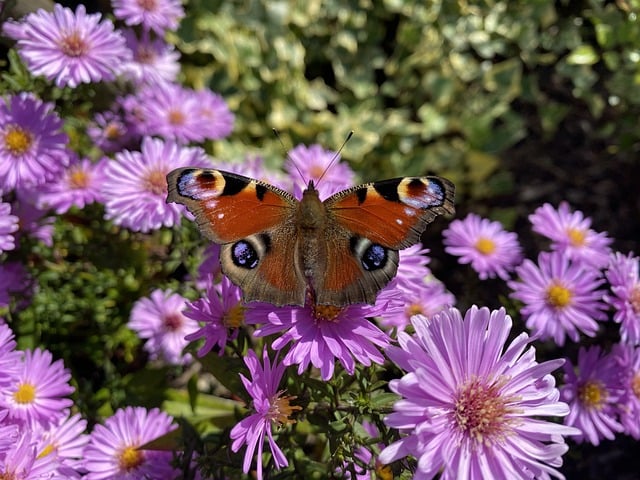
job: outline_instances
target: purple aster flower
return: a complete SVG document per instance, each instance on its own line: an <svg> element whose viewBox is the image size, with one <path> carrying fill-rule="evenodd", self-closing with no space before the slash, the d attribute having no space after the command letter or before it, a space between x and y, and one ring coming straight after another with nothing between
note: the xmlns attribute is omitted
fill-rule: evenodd
<svg viewBox="0 0 640 480"><path fill-rule="evenodd" d="M100 13L87 14L84 5L78 5L75 13L70 9L55 3L53 13L41 9L26 16L20 24L9 23L3 28L6 34L17 41L16 48L32 75L41 75L50 80L55 79L56 86L61 87L69 86L73 88L82 83L87 83L113 80L123 62L129 59L130 53L126 47L124 38L118 31L114 31L113 23L106 19L102 22Z"/></svg>
<svg viewBox="0 0 640 480"><path fill-rule="evenodd" d="M179 59L180 55L173 46L167 43L162 38L153 38L149 35L149 31L143 30L139 39L134 30L124 30L127 46L132 52L133 58L124 64L122 69L125 76L137 84L157 84L163 82L174 82L180 70Z"/></svg>
<svg viewBox="0 0 640 480"><path fill-rule="evenodd" d="M515 233L505 231L499 222L486 219L474 214L470 214L462 220L454 220L443 233L446 253L460 257L458 261L462 264L469 264L478 273L481 280L498 277L504 280L509 280L509 273L522 261L523 255Z"/></svg>
<svg viewBox="0 0 640 480"><path fill-rule="evenodd" d="M75 390L69 383L71 375L64 367L62 360L53 361L52 355L49 351L38 349L32 350L25 350L23 358L18 370L11 380L10 385L0 391L0 406L9 409L9 419L28 426L57 424L65 414L65 410L73 404L72 399L66 398Z"/></svg>
<svg viewBox="0 0 640 480"><path fill-rule="evenodd" d="M197 92L179 85L165 82L154 86L144 88L140 94L138 106L144 123L140 128L147 135L156 135L182 143L201 142L207 139L219 139L229 134L233 126L233 116L222 98L210 92L203 91Z"/></svg>
<svg viewBox="0 0 640 480"><path fill-rule="evenodd" d="M177 365L190 363L192 359L190 354L183 354L183 350L189 343L184 337L198 329L198 323L182 314L185 307L186 299L173 291L156 289L148 297L139 299L133 306L129 320L128 327L136 332L140 338L147 340L144 347L149 354L152 360L161 359L169 364Z"/></svg>
<svg viewBox="0 0 640 480"><path fill-rule="evenodd" d="M18 187L27 187L41 185L61 171L69 163L69 154L65 148L69 138L61 131L63 122L53 110L53 104L42 102L31 94L25 92L12 96L7 103L0 101L0 190L8 191Z"/></svg>
<svg viewBox="0 0 640 480"><path fill-rule="evenodd" d="M11 205L0 201L0 253L15 249L15 240L13 233L17 231L19 227L18 222L19 220L17 216L11 214Z"/></svg>
<svg viewBox="0 0 640 480"><path fill-rule="evenodd" d="M9 386L20 370L20 365L22 358L22 352L16 350L16 343L14 335L10 327L0 319L0 390L3 390Z"/></svg>
<svg viewBox="0 0 640 480"><path fill-rule="evenodd" d="M286 457L273 438L272 427L296 423L290 416L297 410L302 410L299 406L291 405L291 401L297 398L285 395L285 391L278 389L285 371L285 366L276 359L271 364L266 348L263 352L263 365L260 365L259 359L253 350L249 350L244 360L252 378L250 380L240 373L241 380L252 399L252 409L254 413L240 421L230 432L230 437L233 442L231 448L236 453L245 443L247 447L244 458L243 469L244 473L248 473L256 450L257 466L257 479L262 480L263 476L262 454L266 435L276 469L289 465Z"/></svg>
<svg viewBox="0 0 640 480"><path fill-rule="evenodd" d="M145 30L153 30L160 36L164 35L165 30L177 30L180 20L184 17L185 13L180 0L112 0L112 5L115 17L124 21L128 26L137 25L142 25Z"/></svg>
<svg viewBox="0 0 640 480"><path fill-rule="evenodd" d="M116 113L111 111L99 112L94 116L93 121L87 128L87 133L93 142L105 153L112 153L120 150L127 145L134 136L137 135L137 129L133 129Z"/></svg>
<svg viewBox="0 0 640 480"><path fill-rule="evenodd" d="M595 336L598 329L597 321L606 320L605 306L602 300L604 291L597 289L603 282L599 271L579 262L572 262L562 252L540 252L537 265L527 258L516 270L519 280L507 282L512 291L511 297L520 300L525 304L521 311L526 320L527 328L540 335L541 340L553 339L558 346L563 346L567 335L573 342L578 342L580 332L591 337Z"/></svg>
<svg viewBox="0 0 640 480"><path fill-rule="evenodd" d="M39 192L44 190L44 185L37 191L21 189L17 191L16 200L12 207L14 212L19 218L19 222L20 228L16 235L17 242L25 235L31 238L38 240L47 246L51 247L53 243L53 224L55 220L53 216L46 216L49 212L40 208L34 203L38 201Z"/></svg>
<svg viewBox="0 0 640 480"><path fill-rule="evenodd" d="M639 259L632 254L625 256L620 253L616 252L611 258L608 268L605 273L613 295L605 295L603 299L615 309L613 320L620 325L620 335L623 342L635 345L640 344L640 290Z"/></svg>
<svg viewBox="0 0 640 480"><path fill-rule="evenodd" d="M74 207L82 209L85 205L104 200L101 189L104 178L104 170L108 160L104 159L95 164L86 158L81 160L74 156L70 166L66 169L58 179L44 185L38 193L38 207L42 209L52 208L57 214L66 213L70 208Z"/></svg>
<svg viewBox="0 0 640 480"><path fill-rule="evenodd" d="M285 169L294 180L294 194L297 198L301 198L302 191L307 187L308 182L312 180L320 190L321 198L325 198L330 195L353 185L355 175L352 169L345 163L340 163L340 155L330 150L325 150L321 145L316 144L309 146L299 145L289 151L285 165Z"/></svg>
<svg viewBox="0 0 640 480"><path fill-rule="evenodd" d="M564 384L560 389L561 399L570 405L570 413L564 420L565 424L579 428L582 433L574 438L578 442L585 440L597 446L603 437L613 441L616 432L620 432L625 429L617 420L617 405L622 392L618 371L619 365L611 356L607 355L597 346L587 348L581 347L578 355L577 372L571 363L567 362L564 367L565 375Z"/></svg>
<svg viewBox="0 0 640 480"><path fill-rule="evenodd" d="M235 339L239 333L239 329L245 322L245 307L241 300L242 294L240 288L231 283L227 277L223 277L219 284L214 284L210 275L205 296L193 302L188 302L184 315L203 324L200 329L186 336L186 340L193 341L204 338L205 342L198 352L198 356L201 357L208 353L215 346L219 348L218 355L223 355L227 342L231 339Z"/></svg>
<svg viewBox="0 0 640 480"><path fill-rule="evenodd" d="M618 379L618 384L622 390L618 401L618 408L619 419L624 428L624 432L637 440L640 440L640 348L630 345L621 343L614 345L611 354L613 361L616 365L614 369L617 373Z"/></svg>
<svg viewBox="0 0 640 480"><path fill-rule="evenodd" d="M426 279L433 277L432 273L428 265L431 260L428 254L430 249L424 248L420 243L399 251L399 263L396 278L401 288L412 289L417 285L422 285Z"/></svg>
<svg viewBox="0 0 640 480"><path fill-rule="evenodd" d="M108 162L105 172L106 179L103 184L103 193L105 197L106 218L112 220L117 224L134 231L147 232L158 229L163 226L170 227L178 223L185 212L183 206L173 203L166 204L167 188L166 175L174 169L187 166L210 166L203 149L179 146L173 141L164 141L147 137L142 142L141 152L125 151L116 154L114 161Z"/></svg>
<svg viewBox="0 0 640 480"><path fill-rule="evenodd" d="M592 219L585 217L581 211L571 212L568 202L562 202L556 210L548 203L536 209L534 213L528 216L534 231L552 240L551 249L565 253L569 259L576 261L581 260L592 266L599 268L607 266L609 259L611 239L607 237L606 233L598 233L590 229Z"/></svg>
<svg viewBox="0 0 640 480"><path fill-rule="evenodd" d="M413 318L414 336L401 331L398 337L400 347L390 347L387 352L393 361L408 372L402 378L391 380L390 389L402 397L394 406L394 412L384 419L386 424L401 431L403 438L384 448L378 461L387 464L409 455L417 458L417 470L413 478L428 479L440 474L441 479L468 478L487 478L498 479L563 477L556 469L562 463L561 457L568 449L562 436L577 434L577 429L543 420L545 416L566 416L569 412L568 405L558 401L558 392L552 372L564 363L561 359L538 363L535 359L535 352L526 333L521 334L504 348L513 323L503 308L496 311L473 306L463 317L457 309L449 309L429 320L419 316Z"/></svg>
<svg viewBox="0 0 640 480"><path fill-rule="evenodd" d="M310 364L319 369L323 380L328 380L333 376L336 357L350 376L355 371L356 361L368 367L373 363L383 364L384 358L378 349L386 347L389 343L389 337L366 318L379 316L385 312L390 299L380 294L375 305L350 305L343 308L326 305L308 305L304 307L284 307L280 308L265 304L252 304L250 314L247 318L247 323L265 323L253 333L258 337L282 333L272 344L272 348L280 350L290 343L290 347L283 360L284 365L298 365L298 373L301 374Z"/></svg>
<svg viewBox="0 0 640 480"><path fill-rule="evenodd" d="M90 480L125 479L129 480L162 479L176 478L178 472L171 466L172 452L156 450L144 450L139 447L175 429L173 418L156 408L148 410L142 407L127 407L118 411L104 421L104 425L96 425L91 435L90 441L84 450L84 468L88 473L82 478Z"/></svg>
<svg viewBox="0 0 640 480"><path fill-rule="evenodd" d="M41 427L35 430L37 434L39 447L39 457L46 458L52 462L56 462L59 464L58 469L59 473L66 478L78 473L76 470L80 468L83 451L90 439L89 435L85 434L87 422L78 414L60 419L57 424L49 426L47 429Z"/></svg>
<svg viewBox="0 0 640 480"><path fill-rule="evenodd" d="M210 243L205 249L203 255L203 259L199 266L198 265L197 277L195 281L196 287L201 290L206 290L212 282L212 278L216 278L221 274L220 257L220 244Z"/></svg>
<svg viewBox="0 0 640 480"><path fill-rule="evenodd" d="M36 441L34 440L32 432L27 430L21 432L14 437L9 449L0 455L0 474L3 478L25 480L63 480L64 478L56 473L58 463L50 461L48 458L38 456L38 450Z"/></svg>

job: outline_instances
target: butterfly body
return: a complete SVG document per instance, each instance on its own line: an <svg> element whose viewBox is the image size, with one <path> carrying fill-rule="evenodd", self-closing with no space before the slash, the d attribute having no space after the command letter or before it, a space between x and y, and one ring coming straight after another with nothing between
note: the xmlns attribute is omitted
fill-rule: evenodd
<svg viewBox="0 0 640 480"><path fill-rule="evenodd" d="M418 242L426 226L438 214L453 214L454 187L449 181L438 177L405 177L362 185L338 192L322 202L313 181L309 183L300 201L284 190L264 182L228 172L187 167L172 171L167 178L169 189L167 201L184 204L194 215L203 234L221 246L220 258L222 271L237 285L242 288L244 301L263 301L278 305L304 305L309 292L315 304L341 306L356 303L374 303L377 294L396 274L400 250Z"/></svg>

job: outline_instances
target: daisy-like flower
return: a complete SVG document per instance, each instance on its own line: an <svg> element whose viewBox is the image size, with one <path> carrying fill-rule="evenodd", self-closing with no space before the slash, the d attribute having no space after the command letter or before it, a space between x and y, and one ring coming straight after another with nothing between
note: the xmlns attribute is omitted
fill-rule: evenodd
<svg viewBox="0 0 640 480"><path fill-rule="evenodd" d="M14 335L11 328L0 319L0 389L4 389L12 383L13 379L18 372L22 357L22 353L20 351L16 351L16 343Z"/></svg>
<svg viewBox="0 0 640 480"><path fill-rule="evenodd" d="M528 217L534 231L552 240L551 249L562 252L569 258L576 261L583 261L592 266L599 268L607 266L609 259L611 239L607 237L606 233L598 233L590 229L592 219L585 217L581 211L572 212L567 202L561 202L557 210L547 203L538 208Z"/></svg>
<svg viewBox="0 0 640 480"><path fill-rule="evenodd" d="M401 332L398 337L400 347L390 347L387 352L392 360L407 372L402 378L391 380L390 389L403 398L394 405L394 412L384 419L386 424L401 431L403 438L384 448L378 461L387 464L409 455L417 459L416 479L428 479L440 474L442 479L466 478L475 479L487 478L502 479L563 477L556 469L562 463L561 457L568 449L562 436L577 434L577 429L543 420L545 416L566 416L569 412L568 405L558 401L558 392L552 372L563 364L561 359L538 363L535 359L535 352L526 333L521 334L504 348L513 323L503 309L495 311L474 306L466 312L464 320L457 309L445 310L431 321L419 316L413 318L414 336Z"/></svg>
<svg viewBox="0 0 640 480"><path fill-rule="evenodd" d="M68 370L64 368L62 360L53 361L52 353L38 348L34 350L25 350L23 358L18 370L12 377L10 384L0 392L0 406L9 409L9 419L27 426L57 424L61 418L65 416L65 410L73 404L72 399L66 398L75 390L69 383L71 376Z"/></svg>
<svg viewBox="0 0 640 480"><path fill-rule="evenodd" d="M417 244L399 251L399 263L397 272L395 277L398 281L400 287L410 290L416 286L424 284L425 280L429 279L433 277L432 273L428 265L431 260L428 254L430 249L424 248L421 244Z"/></svg>
<svg viewBox="0 0 640 480"><path fill-rule="evenodd" d="M205 249L203 255L203 259L198 267L197 276L195 280L196 287L201 290L206 290L209 286L211 284L212 278L217 278L221 272L220 259L220 244L210 243Z"/></svg>
<svg viewBox="0 0 640 480"><path fill-rule="evenodd" d="M74 207L82 209L88 204L103 201L102 186L104 179L104 169L107 162L106 158L94 164L90 159L79 159L75 155L71 164L58 179L43 186L38 194L38 207L42 209L52 208L57 214L66 213L70 208Z"/></svg>
<svg viewBox="0 0 640 480"><path fill-rule="evenodd" d="M605 273L613 295L605 295L604 299L615 309L613 320L620 325L620 335L623 342L635 345L640 345L640 289L639 258L630 253L626 256L617 251L611 258L608 268Z"/></svg>
<svg viewBox="0 0 640 480"><path fill-rule="evenodd" d="M454 220L443 233L444 239L445 251L450 254L459 257L458 261L462 264L469 264L478 273L481 280L498 277L508 281L510 272L522 261L523 255L515 233L505 231L499 222L486 219L474 214L470 214L462 220Z"/></svg>
<svg viewBox="0 0 640 480"><path fill-rule="evenodd" d="M214 284L210 275L205 296L193 302L188 302L184 315L202 324L201 328L185 337L187 341L195 341L202 338L206 341L197 353L200 358L208 353L213 347L217 345L219 355L223 355L227 342L236 338L239 332L239 328L244 324L246 309L241 300L242 294L240 288L231 283L227 277L223 277L219 284Z"/></svg>
<svg viewBox="0 0 640 480"><path fill-rule="evenodd" d="M166 175L175 168L190 166L210 166L203 149L179 146L175 142L145 137L142 143L141 152L123 151L116 154L115 159L107 164L103 186L106 209L106 218L112 220L117 224L135 231L146 232L158 229L163 226L170 227L178 223L185 211L184 206L173 203L166 204L167 188Z"/></svg>
<svg viewBox="0 0 640 480"><path fill-rule="evenodd" d="M140 338L147 340L144 346L145 350L150 354L151 359L161 359L171 365L181 365L190 363L192 359L190 354L183 354L183 350L189 343L184 337L198 329L198 323L183 314L186 304L186 299L180 295L169 290L164 290L157 289L152 292L149 297L142 298L135 303L131 312L128 327L136 332Z"/></svg>
<svg viewBox="0 0 640 480"><path fill-rule="evenodd" d="M224 100L219 96L211 92L205 91L198 92L175 84L163 82L143 89L140 95L139 107L144 123L141 129L148 135L158 135L168 139L172 139L180 143L201 142L207 139L218 139L227 136L232 130L234 118Z"/></svg>
<svg viewBox="0 0 640 480"><path fill-rule="evenodd" d="M619 366L613 358L606 354L597 346L587 348L581 347L578 355L577 372L571 363L567 362L564 367L565 375L564 380L565 384L560 388L561 399L570 405L570 413L564 420L565 424L579 428L582 433L574 438L578 442L587 441L597 446L603 438L614 440L616 432L620 432L625 429L616 419L618 411L617 407L622 391L618 370Z"/></svg>
<svg viewBox="0 0 640 480"><path fill-rule="evenodd" d="M57 87L69 86L73 88L82 83L87 83L113 80L123 62L129 59L130 51L126 48L124 38L119 31L115 31L112 22L106 19L102 21L99 13L87 14L84 5L80 4L74 12L70 9L55 3L53 13L41 9L26 16L21 23L9 23L3 28L6 34L17 41L16 48L31 73L36 76L41 75L50 80L54 80Z"/></svg>
<svg viewBox="0 0 640 480"><path fill-rule="evenodd" d="M0 253L15 249L15 240L13 234L19 229L18 222L19 220L17 216L11 214L11 205L0 201Z"/></svg>
<svg viewBox="0 0 640 480"><path fill-rule="evenodd" d="M615 369L619 379L618 383L621 389L621 394L618 401L618 409L619 419L624 428L624 432L639 441L640 439L640 348L626 344L620 343L614 345L611 352L611 356L616 365Z"/></svg>
<svg viewBox="0 0 640 480"><path fill-rule="evenodd" d="M542 340L553 339L558 346L563 346L567 335L573 342L578 342L580 332L593 338L598 330L598 321L606 320L605 306L602 300L604 292L598 288L604 282L598 270L591 268L580 262L572 262L563 253L557 252L540 252L537 265L527 258L516 270L519 280L507 282L513 291L510 296L525 303L520 313L525 317L527 328L539 335Z"/></svg>
<svg viewBox="0 0 640 480"><path fill-rule="evenodd" d="M152 38L147 30L142 31L140 39L133 30L129 29L124 32L128 48L132 51L132 59L123 65L123 74L137 84L157 84L163 82L172 82L176 79L180 69L179 59L180 55L173 46L167 43L162 38Z"/></svg>
<svg viewBox="0 0 640 480"><path fill-rule="evenodd" d="M177 30L180 20L184 17L185 13L180 0L112 0L112 5L115 17L124 21L128 26L137 25L142 25L145 30L153 30L160 36L164 35L165 30Z"/></svg>
<svg viewBox="0 0 640 480"><path fill-rule="evenodd" d="M302 192L306 188L309 181L313 180L319 190L321 198L325 198L330 195L353 185L355 174L348 164L340 162L340 155L333 151L324 149L321 145L314 144L309 146L299 145L289 151L285 165L285 169L294 180L294 194L297 198L301 198Z"/></svg>
<svg viewBox="0 0 640 480"><path fill-rule="evenodd" d="M0 190L8 191L18 187L29 187L43 184L50 178L59 173L69 162L69 155L66 149L68 138L61 130L63 122L53 110L53 104L44 103L29 93L25 92L11 96L7 103L0 101Z"/></svg>
<svg viewBox="0 0 640 480"><path fill-rule="evenodd" d="M142 407L127 407L118 411L104 421L104 425L97 425L91 434L90 440L84 450L84 469L88 472L83 478L87 480L96 480L119 479L126 480L163 479L176 478L178 473L171 465L173 455L171 452L155 450L143 450L139 447L175 429L173 418L156 408L148 410Z"/></svg>
<svg viewBox="0 0 640 480"><path fill-rule="evenodd" d="M381 316L386 310L389 298L381 293L375 305L351 305L344 307L337 307L326 305L308 305L304 307L285 307L279 308L269 305L255 303L247 317L247 323L264 323L253 334L259 337L282 333L272 344L272 349L279 350L290 344L289 349L283 359L285 365L298 365L298 373L301 374L310 364L319 369L323 380L328 380L333 376L336 359L341 363L347 373L354 374L356 362L369 367L372 363L383 364L384 358L378 349L388 346L390 339L386 334L366 318Z"/></svg>
<svg viewBox="0 0 640 480"><path fill-rule="evenodd" d="M285 366L276 359L271 364L266 348L263 352L263 364L262 366L255 352L250 349L244 359L245 363L249 370L251 379L240 374L243 383L252 400L252 409L254 413L240 421L230 432L230 436L233 442L231 448L235 453L244 445L248 446L244 456L243 469L244 473L248 473L255 453L257 458L257 480L263 480L263 469L262 460L265 436L267 438L274 465L279 468L289 465L286 457L275 441L272 431L272 427L296 423L290 416L302 407L291 405L291 401L296 398L285 395L285 391L278 389L285 371Z"/></svg>
<svg viewBox="0 0 640 480"><path fill-rule="evenodd" d="M14 437L9 450L0 455L0 478L27 480L43 480L47 479L60 480L64 478L56 473L58 463L50 461L48 458L38 456L37 444L30 431L26 430L21 432Z"/></svg>
<svg viewBox="0 0 640 480"><path fill-rule="evenodd" d="M38 441L39 451L38 458L46 458L50 461L59 463L57 470L61 475L69 477L73 475L80 467L83 451L89 440L89 435L84 433L88 422L82 418L80 414L75 415L63 418L56 424L52 425L45 429L41 427L35 430Z"/></svg>
<svg viewBox="0 0 640 480"><path fill-rule="evenodd" d="M133 131L130 127L117 113L111 111L99 112L94 116L93 121L87 128L87 133L94 143L105 153L112 153L120 150L127 145L130 140L136 135L137 130Z"/></svg>

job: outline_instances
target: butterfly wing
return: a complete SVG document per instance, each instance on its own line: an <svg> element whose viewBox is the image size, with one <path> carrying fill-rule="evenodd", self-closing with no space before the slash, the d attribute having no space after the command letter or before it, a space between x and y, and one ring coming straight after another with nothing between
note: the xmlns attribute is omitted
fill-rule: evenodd
<svg viewBox="0 0 640 480"><path fill-rule="evenodd" d="M210 169L191 168L187 167L171 171L167 177L169 191L167 201L184 204L194 216L202 233L214 242L222 245L220 259L223 273L242 289L244 301L260 300L278 305L289 304L305 304L306 281L296 261L297 236L294 219L298 202L290 194L269 184L233 173Z"/></svg>
<svg viewBox="0 0 640 480"><path fill-rule="evenodd" d="M438 215L454 214L454 185L446 179L431 176L398 178L357 186L334 195L324 201L333 231L327 230L327 241L335 243L325 266L326 275L317 280L314 286L317 303L336 305L354 303L374 303L377 293L396 275L398 262L398 251L418 242L427 225Z"/></svg>

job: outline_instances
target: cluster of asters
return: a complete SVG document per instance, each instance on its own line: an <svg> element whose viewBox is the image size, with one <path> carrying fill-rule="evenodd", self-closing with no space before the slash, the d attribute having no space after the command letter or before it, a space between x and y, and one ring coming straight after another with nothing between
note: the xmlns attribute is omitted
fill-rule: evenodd
<svg viewBox="0 0 640 480"><path fill-rule="evenodd" d="M400 432L398 441L358 452L357 478L370 478L369 470L412 456L416 478L559 478L566 436L595 444L620 432L640 438L638 399L633 388L640 360L636 352L640 337L640 282L636 256L610 252L611 239L590 229L590 220L564 203L557 209L545 204L531 216L533 230L551 239L551 251L541 253L536 261L524 259L515 234L504 231L500 224L473 215L453 222L445 232L446 250L477 271L481 279L498 277L506 281L534 339L562 344L598 334L599 323L611 319L620 324L620 343L607 353L595 347L582 350L576 364L563 359L538 362L528 332L511 337L512 320L506 311L474 307L462 312L454 308L455 298L429 270L427 251L419 245L402 251L398 276L379 294L376 305L281 307L242 303L240 290L219 274L217 246L209 247L194 284L203 295L189 302L177 292L159 288L135 304L128 326L142 337L152 360L184 366L196 360L183 350L191 342L198 342L197 356L228 353L241 328L269 340L261 352L248 351L244 359L249 375L241 379L252 401L251 412L230 430L230 449L244 452L243 470L263 477L263 460L270 457L274 468L289 465L276 432L294 422L301 409L283 387L286 373L315 371L320 379L330 382L338 369L352 375L357 367L392 362L406 373L389 385L400 398L385 423ZM104 205L105 217L115 225L142 233L177 226L186 214L182 206L166 203L166 173L181 166L213 166L202 149L192 144L229 135L234 118L222 98L212 92L190 90L176 83L179 55L164 39L164 32L175 29L184 13L178 0L135 1L112 0L115 23L80 6L74 11L56 4L52 12L39 11L5 24L2 32L16 42L15 48L28 70L62 88L79 90L87 84L123 79L128 87L109 110L97 113L86 133L102 154L99 158L80 157L72 151L56 106L26 92L5 96L0 104L0 236L0 307L9 307L13 294L34 288L23 268L9 257L25 236L51 245L53 216L96 202ZM85 421L71 413L69 372L44 349L18 351L8 325L0 325L0 476L8 478L172 478L171 455L137 448L174 428L173 419L161 411L137 407L123 408L85 435ZM269 181L299 196L309 180L317 180L321 198L353 185L353 171L336 160L336 155L315 144L291 149L283 177L266 170L259 159L216 167ZM552 373L564 364L565 383L558 389ZM564 425L550 420L564 417Z"/></svg>

